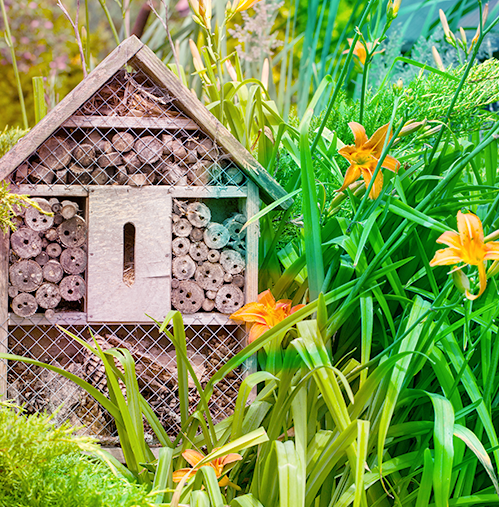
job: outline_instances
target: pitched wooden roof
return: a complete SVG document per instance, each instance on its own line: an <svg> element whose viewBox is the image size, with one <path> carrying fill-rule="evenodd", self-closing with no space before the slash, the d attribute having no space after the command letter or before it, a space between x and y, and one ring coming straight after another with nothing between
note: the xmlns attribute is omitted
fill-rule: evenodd
<svg viewBox="0 0 499 507"><path fill-rule="evenodd" d="M175 98L176 107L194 122L224 150L229 153L232 159L248 177L258 185L261 196L265 203L270 203L286 195L286 192L236 139L178 79L149 48L136 37L132 36L122 43L106 58L73 90L0 160L0 180L5 179L52 135L62 126L67 123L72 115L119 71L127 65L146 74L154 83ZM286 208L293 202L289 199L281 206Z"/></svg>

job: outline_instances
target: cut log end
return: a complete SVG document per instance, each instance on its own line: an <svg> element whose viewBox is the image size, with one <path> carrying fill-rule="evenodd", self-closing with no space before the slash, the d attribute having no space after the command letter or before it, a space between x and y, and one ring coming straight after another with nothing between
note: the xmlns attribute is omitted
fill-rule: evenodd
<svg viewBox="0 0 499 507"><path fill-rule="evenodd" d="M34 296L30 294L26 293L21 293L12 300L11 306L14 313L19 316L24 318L29 317L35 314L38 308L38 305Z"/></svg>

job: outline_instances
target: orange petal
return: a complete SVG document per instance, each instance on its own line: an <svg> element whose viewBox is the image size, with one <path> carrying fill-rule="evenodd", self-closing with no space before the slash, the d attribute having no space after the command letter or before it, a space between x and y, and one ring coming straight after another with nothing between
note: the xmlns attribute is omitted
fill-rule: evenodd
<svg viewBox="0 0 499 507"><path fill-rule="evenodd" d="M480 220L475 214L471 213L463 213L460 211L458 211L457 216L457 221L458 229L460 236L467 236L471 239L472 238L476 241L483 243L484 239L483 230L482 224Z"/></svg>
<svg viewBox="0 0 499 507"><path fill-rule="evenodd" d="M261 324L265 324L266 322L265 318L269 315L266 307L262 304L253 302L245 305L242 308L231 315L230 316L231 319L246 322L257 322Z"/></svg>
<svg viewBox="0 0 499 507"><path fill-rule="evenodd" d="M444 244L448 246L456 249L459 250L461 249L461 245L460 236L454 231L445 231L436 241L437 243Z"/></svg>
<svg viewBox="0 0 499 507"><path fill-rule="evenodd" d="M361 174L360 168L356 165L353 164L348 168L346 172L345 177L343 184L340 189L336 190L336 192L340 192L344 190L359 178Z"/></svg>
<svg viewBox="0 0 499 507"><path fill-rule="evenodd" d="M383 160L382 167L390 170L393 172L397 172L400 167L400 162L396 159L390 155L386 155L385 159Z"/></svg>
<svg viewBox="0 0 499 507"><path fill-rule="evenodd" d="M223 466L227 465L227 464L242 460L243 459L242 456L236 453L231 453L221 458L221 462Z"/></svg>
<svg viewBox="0 0 499 507"><path fill-rule="evenodd" d="M230 482L228 477L226 476L224 476L219 482L219 486L224 487L228 485L229 483Z"/></svg>
<svg viewBox="0 0 499 507"><path fill-rule="evenodd" d="M366 60L367 56L366 50L364 46L361 42L357 42L354 50L354 54L358 57L361 64L364 65Z"/></svg>
<svg viewBox="0 0 499 507"><path fill-rule="evenodd" d="M282 310L285 315L288 315L291 308L292 301L290 300L278 300L276 304L276 310Z"/></svg>
<svg viewBox="0 0 499 507"><path fill-rule="evenodd" d="M354 155L358 152L357 148L353 145L349 145L342 148L338 150L338 153L342 156L349 162L352 164L355 164Z"/></svg>
<svg viewBox="0 0 499 507"><path fill-rule="evenodd" d="M471 300L475 300L476 299L482 295L486 288L487 279L485 267L485 263L483 262L478 264L479 278L479 288L480 286L479 293L476 295L472 295L467 289L465 293L467 298Z"/></svg>
<svg viewBox="0 0 499 507"><path fill-rule="evenodd" d="M477 265L484 260L485 250L483 228L480 220L474 213L468 213L464 214L460 210L457 215L457 222L463 254L463 259L467 264Z"/></svg>
<svg viewBox="0 0 499 507"><path fill-rule="evenodd" d="M252 325L248 339L248 343L251 343L259 337L265 332L271 328L269 326L265 324L256 323Z"/></svg>
<svg viewBox="0 0 499 507"><path fill-rule="evenodd" d="M193 476L195 475L196 471L191 468L184 468L173 472L172 477L173 475L173 481L176 482L180 482L185 475L190 474Z"/></svg>
<svg viewBox="0 0 499 507"><path fill-rule="evenodd" d="M459 252L452 248L443 249L436 251L434 258L430 262L430 266L434 266L449 265L456 264L462 261L462 258Z"/></svg>
<svg viewBox="0 0 499 507"><path fill-rule="evenodd" d="M258 295L258 303L259 303L271 308L274 308L276 303L274 297L269 289Z"/></svg>
<svg viewBox="0 0 499 507"><path fill-rule="evenodd" d="M192 466L195 467L199 462L205 458L205 456L199 452L195 450L191 449L188 449L182 453L183 458Z"/></svg>
<svg viewBox="0 0 499 507"><path fill-rule="evenodd" d="M290 315L294 313L307 305L303 304L299 304L295 306L291 309L290 314Z"/></svg>
<svg viewBox="0 0 499 507"><path fill-rule="evenodd" d="M373 200L377 198L380 194L382 190L383 186L383 176L381 171L379 171L374 183L369 194L369 198ZM367 189L372 178L373 171L366 169L362 169L362 175L364 179L366 188Z"/></svg>
<svg viewBox="0 0 499 507"><path fill-rule="evenodd" d="M368 139L366 134L365 129L362 125L356 122L350 122L348 124L352 131L355 137L355 145L358 149L359 148L361 147L368 142ZM364 60L365 62L365 57Z"/></svg>
<svg viewBox="0 0 499 507"><path fill-rule="evenodd" d="M485 244L485 252L484 260L499 260L499 242L495 242L493 241Z"/></svg>
<svg viewBox="0 0 499 507"><path fill-rule="evenodd" d="M382 150L388 131L389 123L377 129L373 135L365 145L364 148L372 150L373 154L377 156L378 159L381 154Z"/></svg>

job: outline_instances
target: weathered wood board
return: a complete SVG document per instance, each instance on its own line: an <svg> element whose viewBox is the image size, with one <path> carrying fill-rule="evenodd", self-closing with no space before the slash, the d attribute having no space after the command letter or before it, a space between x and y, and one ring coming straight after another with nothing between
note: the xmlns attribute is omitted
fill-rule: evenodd
<svg viewBox="0 0 499 507"><path fill-rule="evenodd" d="M62 126L74 128L76 127L85 128L134 128L168 129L173 130L177 129L192 130L196 130L200 127L190 119L170 117L165 118L147 117L141 116L137 117L115 116L81 116L75 115L63 122Z"/></svg>
<svg viewBox="0 0 499 507"><path fill-rule="evenodd" d="M8 353L8 280L9 238L9 234L0 232L0 352L4 353ZM0 396L5 397L7 390L7 361L3 360L0 360Z"/></svg>
<svg viewBox="0 0 499 507"><path fill-rule="evenodd" d="M145 313L159 320L163 319L170 308L171 262L171 198L166 189L161 187L146 187L142 188L124 187L98 187L90 189L89 202L88 279L87 316L89 322L119 322L152 323ZM131 222L135 227L135 281L130 287L123 282L124 248L124 225Z"/></svg>

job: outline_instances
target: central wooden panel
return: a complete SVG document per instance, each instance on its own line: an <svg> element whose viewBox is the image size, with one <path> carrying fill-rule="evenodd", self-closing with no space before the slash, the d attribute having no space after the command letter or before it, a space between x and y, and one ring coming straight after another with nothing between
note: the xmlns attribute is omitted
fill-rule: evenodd
<svg viewBox="0 0 499 507"><path fill-rule="evenodd" d="M87 313L89 322L131 322L136 323L151 322L146 314L158 320L163 319L170 308L171 266L171 198L166 188L158 187L140 187L103 186L90 189L89 198L88 276ZM123 281L124 267L124 225L130 222L135 228L134 267L134 282L130 287Z"/></svg>

